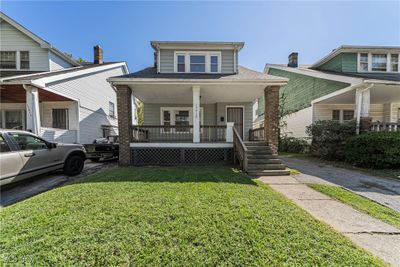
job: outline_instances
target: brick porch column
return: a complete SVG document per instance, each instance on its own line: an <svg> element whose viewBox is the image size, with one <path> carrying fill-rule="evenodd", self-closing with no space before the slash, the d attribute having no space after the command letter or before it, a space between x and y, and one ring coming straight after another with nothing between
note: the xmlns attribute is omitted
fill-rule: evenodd
<svg viewBox="0 0 400 267"><path fill-rule="evenodd" d="M265 88L264 93L265 101L264 124L265 138L269 145L273 153L278 153L279 131L279 92L280 86L269 86Z"/></svg>
<svg viewBox="0 0 400 267"><path fill-rule="evenodd" d="M116 85L117 91L117 102L118 120L119 142L119 166L129 166L131 163L130 136L131 136L130 126L132 125L132 109L131 96L132 92L131 88L125 85Z"/></svg>

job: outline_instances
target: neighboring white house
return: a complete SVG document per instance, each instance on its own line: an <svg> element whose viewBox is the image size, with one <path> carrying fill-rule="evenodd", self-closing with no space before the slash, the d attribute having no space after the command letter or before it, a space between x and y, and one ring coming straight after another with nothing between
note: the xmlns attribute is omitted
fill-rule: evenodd
<svg viewBox="0 0 400 267"><path fill-rule="evenodd" d="M117 134L117 103L115 89L107 82L107 78L122 75L129 73L126 62L103 62L103 51L98 45L94 49L94 63L78 63L1 12L0 14L0 128L16 128L29 130L50 141L65 142L90 143L96 138Z"/></svg>
<svg viewBox="0 0 400 267"><path fill-rule="evenodd" d="M356 121L359 129L364 130L382 131L380 130L400 131L400 47L364 46L341 46L311 66L298 66L298 53L292 53L289 57L289 64L285 65L267 64L264 73L289 79L289 83L280 90L284 107L291 113L284 118L287 125L282 131L290 136L299 137L307 137L306 127L317 120L335 120L341 122L352 120ZM259 97L255 114L258 114L252 126L256 128L263 124L263 99Z"/></svg>

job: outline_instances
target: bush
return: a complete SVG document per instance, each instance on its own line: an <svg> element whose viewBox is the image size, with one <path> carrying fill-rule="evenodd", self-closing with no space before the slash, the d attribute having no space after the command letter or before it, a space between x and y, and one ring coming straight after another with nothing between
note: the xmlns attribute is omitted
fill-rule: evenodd
<svg viewBox="0 0 400 267"><path fill-rule="evenodd" d="M344 160L345 156L344 150L345 148L345 143L348 138L354 136L356 133L356 123L353 121L344 123L340 123L335 121L330 121L318 121L314 123L307 127L307 133L312 139L310 150L311 154L318 157L323 159L334 160Z"/></svg>
<svg viewBox="0 0 400 267"><path fill-rule="evenodd" d="M309 143L304 139L300 138L290 137L285 136L280 138L279 143L279 152L298 153L307 153L309 149Z"/></svg>
<svg viewBox="0 0 400 267"><path fill-rule="evenodd" d="M346 143L346 161L358 166L374 168L385 168L400 167L400 132L373 132L371 133L363 134L349 139Z"/></svg>

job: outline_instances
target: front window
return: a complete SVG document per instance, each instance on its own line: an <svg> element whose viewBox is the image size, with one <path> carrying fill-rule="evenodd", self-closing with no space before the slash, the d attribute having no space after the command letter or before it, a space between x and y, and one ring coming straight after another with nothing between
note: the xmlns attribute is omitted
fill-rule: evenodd
<svg viewBox="0 0 400 267"><path fill-rule="evenodd" d="M399 68L398 70L399 62L399 54L391 54L391 62L390 67L391 65L391 71L394 72L398 72Z"/></svg>
<svg viewBox="0 0 400 267"><path fill-rule="evenodd" d="M216 72L220 71L218 69L219 65L218 60L218 56L212 55L210 58L210 72Z"/></svg>
<svg viewBox="0 0 400 267"><path fill-rule="evenodd" d="M0 68L3 69L15 69L17 68L16 63L16 52L14 51L1 51L0 54Z"/></svg>
<svg viewBox="0 0 400 267"><path fill-rule="evenodd" d="M200 72L206 72L206 57L203 55L191 55L190 58L190 72L195 72L193 73Z"/></svg>
<svg viewBox="0 0 400 267"><path fill-rule="evenodd" d="M28 134L20 133L13 133L9 135L17 144L18 145L20 150L34 150L47 149L47 145L45 141L37 137Z"/></svg>
<svg viewBox="0 0 400 267"><path fill-rule="evenodd" d="M29 51L20 51L20 69L28 69L30 68Z"/></svg>
<svg viewBox="0 0 400 267"><path fill-rule="evenodd" d="M68 129L68 109L53 109L52 112L52 127L58 129Z"/></svg>
<svg viewBox="0 0 400 267"><path fill-rule="evenodd" d="M176 126L180 126L182 127L177 127L176 130L178 132L186 132L190 129L181 126L189 126L190 123L189 110L176 110L175 113L175 124Z"/></svg>
<svg viewBox="0 0 400 267"><path fill-rule="evenodd" d="M360 56L360 67L361 71L368 71L368 53L361 53Z"/></svg>
<svg viewBox="0 0 400 267"><path fill-rule="evenodd" d="M343 110L343 121L350 121L354 119L354 110Z"/></svg>
<svg viewBox="0 0 400 267"><path fill-rule="evenodd" d="M387 69L387 55L385 54L372 54L372 66L371 70L374 71L386 71Z"/></svg>
<svg viewBox="0 0 400 267"><path fill-rule="evenodd" d="M20 110L6 110L5 113L5 128L10 129L22 129L23 127L23 115L22 117L23 112Z"/></svg>
<svg viewBox="0 0 400 267"><path fill-rule="evenodd" d="M332 120L334 121L338 121L339 123L340 119L340 110L332 110Z"/></svg>
<svg viewBox="0 0 400 267"><path fill-rule="evenodd" d="M185 55L178 55L177 58L177 72L185 72Z"/></svg>

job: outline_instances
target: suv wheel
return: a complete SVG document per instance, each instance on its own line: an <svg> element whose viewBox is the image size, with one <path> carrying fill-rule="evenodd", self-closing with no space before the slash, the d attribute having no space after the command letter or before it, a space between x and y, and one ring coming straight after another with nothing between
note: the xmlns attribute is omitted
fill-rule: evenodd
<svg viewBox="0 0 400 267"><path fill-rule="evenodd" d="M67 175L72 176L77 175L82 172L84 165L84 159L82 156L78 155L73 155L69 157L68 157L65 163L64 167L64 171Z"/></svg>

